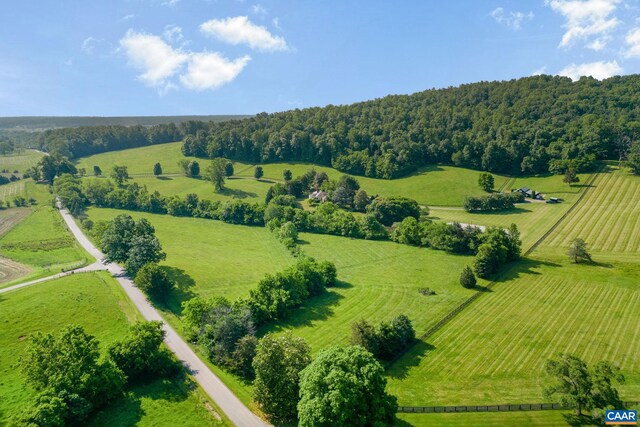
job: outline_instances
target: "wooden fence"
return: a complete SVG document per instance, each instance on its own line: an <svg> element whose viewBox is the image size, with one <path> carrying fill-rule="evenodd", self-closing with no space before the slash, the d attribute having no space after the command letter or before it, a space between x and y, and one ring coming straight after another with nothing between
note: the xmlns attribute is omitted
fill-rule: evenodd
<svg viewBox="0 0 640 427"><path fill-rule="evenodd" d="M530 404L514 404L492 405L471 405L449 406L399 406L397 412L402 413L445 413L468 412L502 412L525 411L554 410L561 410L572 409L558 403L534 403ZM624 407L633 407L640 405L640 401L623 402Z"/></svg>

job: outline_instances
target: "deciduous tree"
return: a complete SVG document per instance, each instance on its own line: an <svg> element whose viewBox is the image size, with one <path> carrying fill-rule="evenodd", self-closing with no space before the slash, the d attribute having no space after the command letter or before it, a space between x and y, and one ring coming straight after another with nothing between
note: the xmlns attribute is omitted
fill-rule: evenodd
<svg viewBox="0 0 640 427"><path fill-rule="evenodd" d="M299 376L301 371L311 362L310 347L302 338L295 338L289 332L283 335L275 335L269 334L262 338L259 342L253 364L255 376L253 397L263 411L268 417L271 422L279 423L294 422L297 417L297 405L300 398Z"/></svg>
<svg viewBox="0 0 640 427"><path fill-rule="evenodd" d="M304 427L319 426L380 426L389 425L393 422L397 406L396 398L385 392L386 382L383 368L370 352L359 346L350 347L332 347L319 351L313 362L300 373L300 400L298 404L299 425Z"/></svg>

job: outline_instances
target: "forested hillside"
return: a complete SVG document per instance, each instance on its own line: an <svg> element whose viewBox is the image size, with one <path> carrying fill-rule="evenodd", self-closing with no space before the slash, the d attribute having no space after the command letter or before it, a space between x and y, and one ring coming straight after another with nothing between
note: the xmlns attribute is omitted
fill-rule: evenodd
<svg viewBox="0 0 640 427"><path fill-rule="evenodd" d="M640 137L640 76L634 75L599 81L586 77L575 83L564 77L538 76L503 82L484 82L439 90L430 90L406 96L392 96L346 106L331 106L290 111L276 114L261 114L246 120L212 124L207 132L185 139L184 154L208 157L220 156L255 162L294 160L331 164L344 172L384 178L398 177L428 163L447 163L495 172L522 173L543 173L548 171L551 161L552 172L562 172L568 163L554 160L576 159L571 166L579 170L586 170L593 165L593 159L619 158L619 146L627 146Z"/></svg>
<svg viewBox="0 0 640 427"><path fill-rule="evenodd" d="M216 123L191 121L177 125L163 125L152 127L102 127L54 130L43 133L41 144L45 149L74 157L106 151L184 139L183 154L201 157L222 157L251 162L300 161L329 165L348 173L389 179L404 175L425 164L442 163L510 174L557 173L571 167L579 172L591 170L598 159L622 158L634 143L640 139L640 74L599 81L588 77L576 82L564 77L538 76L503 82L483 82L438 90L430 90L410 95L397 95L346 106L332 106L258 115L251 118Z"/></svg>

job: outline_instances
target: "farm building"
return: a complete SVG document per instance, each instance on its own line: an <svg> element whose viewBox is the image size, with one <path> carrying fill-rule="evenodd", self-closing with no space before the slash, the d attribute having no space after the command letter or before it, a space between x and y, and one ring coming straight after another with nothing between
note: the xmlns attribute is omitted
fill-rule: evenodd
<svg viewBox="0 0 640 427"><path fill-rule="evenodd" d="M319 190L320 191L315 191L309 194L308 198L317 202L326 202L329 194L323 191Z"/></svg>
<svg viewBox="0 0 640 427"><path fill-rule="evenodd" d="M512 192L518 192L524 195L525 197L534 199L543 200L543 195L540 193L527 187L523 187L515 190L512 190Z"/></svg>

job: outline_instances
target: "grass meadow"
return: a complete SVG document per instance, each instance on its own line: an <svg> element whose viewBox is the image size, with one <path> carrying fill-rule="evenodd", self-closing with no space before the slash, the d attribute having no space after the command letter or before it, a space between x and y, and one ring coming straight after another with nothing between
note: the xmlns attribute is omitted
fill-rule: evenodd
<svg viewBox="0 0 640 427"><path fill-rule="evenodd" d="M18 279L16 278L10 282L0 283L0 288L8 286L17 281L25 281L58 273L62 269L76 268L93 261L92 257L86 253L67 230L61 217L57 211L50 206L40 205L30 208L20 208L20 210L30 210L32 211L16 223L0 237L0 256L4 257L31 268L32 272L28 276Z"/></svg>
<svg viewBox="0 0 640 427"><path fill-rule="evenodd" d="M542 392L545 381L543 363L560 351L575 353L590 363L600 360L608 360L619 364L627 378L627 384L621 387L622 398L633 399L640 395L640 359L636 356L640 351L640 288L636 285L640 279L640 269L636 264L613 267L574 265L569 263L531 259L514 265L503 283L498 283L492 291L478 300L425 342L419 344L388 371L391 391L398 396L400 405L536 403L543 400Z"/></svg>
<svg viewBox="0 0 640 427"><path fill-rule="evenodd" d="M411 320L418 335L423 333L450 310L475 292L461 287L458 281L461 270L472 261L471 257L449 255L444 252L387 242L369 241L332 236L304 233L299 237L306 243L302 245L303 252L319 260L327 260L336 264L340 285L332 289L324 295L312 300L287 321L275 325L270 330L292 329L296 335L304 337L315 351L333 344L348 344L353 323L363 318L375 324L401 314L406 314ZM431 296L423 296L418 290L426 287L430 288L437 293Z"/></svg>
<svg viewBox="0 0 640 427"><path fill-rule="evenodd" d="M168 194L187 194L191 191L215 200L211 185L205 182L197 183L191 179L178 179L181 172L177 162L182 159L195 159L182 155L180 142L170 143L99 154L79 159L76 166L86 168L87 173L91 175L94 164L99 166L107 177L112 165L127 165L133 182L146 185L151 189L162 192L164 188ZM361 185L369 194L387 196L405 196L416 200L421 204L440 206L461 206L465 197L485 194L477 184L479 172L474 170L449 166L428 166L407 177L393 180L387 180L356 176ZM252 198L263 200L271 181L281 181L283 169L290 169L294 176L301 175L313 167L318 171L324 171L333 179L337 179L342 173L330 167L299 163L277 163L263 164L264 175L263 179L267 183L259 183L252 179L255 165L241 162L234 162L236 183L233 179L227 180L229 192L218 197ZM157 162L161 162L163 173L171 175L159 180L152 175L152 167ZM494 175L497 189L507 185L511 180L506 176ZM208 159L198 159L202 171L208 163Z"/></svg>
<svg viewBox="0 0 640 427"><path fill-rule="evenodd" d="M35 165L44 155L43 153L33 150L25 150L19 152L0 156L0 170L8 169L10 173L16 170L21 174L25 172L29 168Z"/></svg>
<svg viewBox="0 0 640 427"><path fill-rule="evenodd" d="M398 414L398 418L397 427L405 427L409 426L420 427L430 427L434 426L445 427L493 427L516 426L549 427L568 426L567 420L573 418L572 414L557 410L542 411L504 412L478 413L454 413L420 414Z"/></svg>
<svg viewBox="0 0 640 427"><path fill-rule="evenodd" d="M398 397L399 405L433 405L527 403L543 401L542 390L548 380L543 374L543 362L559 352L573 352L590 362L606 359L620 365L628 381L620 388L623 399L640 397L640 310L640 267L636 264L640 241L639 179L614 167L598 175L590 188L583 184L590 176L580 175L581 184L570 186L562 182L562 176L512 178L496 176L496 188L505 191L524 186L565 200L562 204L525 203L510 211L485 214L463 212L461 205L465 196L485 194L477 186L478 171L437 165L393 181L356 177L368 194L407 196L431 207L433 220L505 227L514 222L521 232L525 252L553 226L554 230L528 258L505 268L494 287L424 342L420 342L388 369L389 390ZM460 287L457 279L463 266L473 263L471 258L386 242L376 242L305 233L300 234L302 251L318 259L336 263L340 285L308 303L287 320L259 332L291 330L308 341L314 352L330 344L348 344L351 324L362 318L377 323L404 312L413 320L418 336L474 292ZM230 225L215 221L131 212L132 217L149 217L168 256L163 264L180 285L164 309L167 319L180 330L180 303L190 297L222 295L232 300L246 295L265 274L277 272L296 261L265 228ZM167 195L195 192L204 198L221 200L231 197L260 201L273 181L279 181L286 167L297 177L313 165L277 163L264 165L264 182L253 180L254 165L236 162L234 179L227 180L228 194L215 195L207 182L174 175L159 179L150 175L153 162L167 163L170 174L181 157L179 143L122 151L79 160L88 169L99 163L105 172L114 164L129 164L134 181ZM400 414L400 425L566 425L565 411L534 412L474 414ZM564 254L572 238L583 237L591 247L596 264L572 265ZM246 404L250 404L250 386L213 367ZM110 219L124 211L90 208L87 215L94 221ZM437 291L435 296L424 297L417 290L425 286ZM341 174L334 169L315 166L335 179ZM575 207L583 190L587 192Z"/></svg>
<svg viewBox="0 0 640 427"><path fill-rule="evenodd" d="M295 262L294 258L289 253L266 228L234 225L212 220L193 218L182 218L169 216L109 209L92 208L86 213L92 221L109 220L120 214L129 214L134 218L147 218L156 229L156 233L168 257L162 264L167 266L169 274L181 285L168 300L167 307L172 313L180 313L181 302L196 295L205 297L224 296L232 300L249 295L248 291L267 273L274 273Z"/></svg>
<svg viewBox="0 0 640 427"><path fill-rule="evenodd" d="M54 280L5 294L0 296L0 357L0 424L4 424L27 405L35 393L24 385L24 378L19 368L19 360L27 345L29 335L39 331L56 333L69 324L79 324L100 340L102 350L115 341L123 338L126 334L130 323L140 319L138 312L115 281L105 273L83 273ZM182 383L158 380L132 389L122 398L100 412L89 425L98 426L150 426L167 425L206 426L223 425L208 409L200 392Z"/></svg>
<svg viewBox="0 0 640 427"><path fill-rule="evenodd" d="M617 261L623 260L631 262L637 260L640 252L640 177L631 175L628 171L614 167L609 167L608 171L599 175L580 204L570 217L565 220L544 243L540 251L546 253L565 253L574 238L581 237L586 241L596 261L600 260Z"/></svg>

